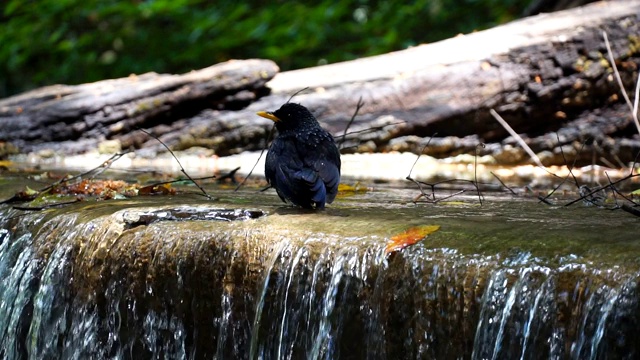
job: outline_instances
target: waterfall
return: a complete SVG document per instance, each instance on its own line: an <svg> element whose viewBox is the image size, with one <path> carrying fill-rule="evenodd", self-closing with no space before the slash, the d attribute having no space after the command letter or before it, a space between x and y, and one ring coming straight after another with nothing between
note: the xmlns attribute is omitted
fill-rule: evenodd
<svg viewBox="0 0 640 360"><path fill-rule="evenodd" d="M78 211L71 209L26 214L6 207L0 208L0 359L339 359L573 359L638 358L640 354L640 311L638 285L640 274L635 264L610 266L571 256L546 259L513 250L505 254L470 254L443 247L431 248L421 243L388 256L385 252L386 238L370 235L347 237L317 233L311 235L293 231L265 234L266 221L223 217L208 220L140 222L135 209L111 210L104 204Z"/></svg>

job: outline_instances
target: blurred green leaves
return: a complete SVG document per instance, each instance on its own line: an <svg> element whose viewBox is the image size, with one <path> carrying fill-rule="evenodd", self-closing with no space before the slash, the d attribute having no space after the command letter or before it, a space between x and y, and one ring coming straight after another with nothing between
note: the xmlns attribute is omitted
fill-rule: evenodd
<svg viewBox="0 0 640 360"><path fill-rule="evenodd" d="M322 63L330 63L383 53L490 27L516 18L528 4L529 0L419 0L408 5L398 1L350 0L301 3L284 1L266 2L254 0L240 3L235 1L173 0L124 1L106 0L6 0L0 16L0 93L2 97L43 85L58 83L76 84L152 71L178 73L200 68L233 58L267 58L275 60L283 70L313 66Z"/></svg>

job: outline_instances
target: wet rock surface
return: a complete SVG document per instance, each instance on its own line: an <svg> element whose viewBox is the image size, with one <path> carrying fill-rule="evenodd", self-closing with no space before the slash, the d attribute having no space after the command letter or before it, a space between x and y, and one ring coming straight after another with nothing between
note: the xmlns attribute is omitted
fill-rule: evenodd
<svg viewBox="0 0 640 360"><path fill-rule="evenodd" d="M194 221L198 220L237 221L243 220L256 219L268 215L260 210L229 209L204 207L195 207L183 206L185 207L172 208L144 211L127 211L122 214L122 218L125 224L125 228L129 229L139 226L147 226L153 223L163 221Z"/></svg>
<svg viewBox="0 0 640 360"><path fill-rule="evenodd" d="M334 358L510 358L531 354L557 358L574 358L637 355L639 340L634 326L639 320L640 245L636 240L636 217L595 207L551 207L526 199L489 198L481 206L474 197L460 197L456 202L436 204L411 204L412 191L385 189L339 198L324 212L306 211L282 205L276 195L253 190L212 192L217 202L190 195L82 203L38 212L22 212L4 204L0 208L0 352L7 360L34 357L73 358L271 358L275 359ZM441 228L414 245L388 255L384 248L391 237L411 227L428 224Z"/></svg>

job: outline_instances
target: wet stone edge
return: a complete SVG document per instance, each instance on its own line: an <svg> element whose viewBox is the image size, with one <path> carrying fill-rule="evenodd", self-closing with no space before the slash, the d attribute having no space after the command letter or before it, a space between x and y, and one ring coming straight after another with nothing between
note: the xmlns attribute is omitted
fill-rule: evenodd
<svg viewBox="0 0 640 360"><path fill-rule="evenodd" d="M131 229L140 226L146 226L156 222L165 221L240 221L257 219L267 215L267 212L257 209L231 209L219 208L197 207L178 207L180 208L149 210L151 211L128 211L123 214L123 220L125 225L125 229Z"/></svg>

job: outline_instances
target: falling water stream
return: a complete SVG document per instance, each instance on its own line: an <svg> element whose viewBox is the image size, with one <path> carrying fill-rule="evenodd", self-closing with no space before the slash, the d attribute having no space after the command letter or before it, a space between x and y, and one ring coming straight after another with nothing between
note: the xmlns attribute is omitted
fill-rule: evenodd
<svg viewBox="0 0 640 360"><path fill-rule="evenodd" d="M142 199L80 204L28 213L3 204L0 208L0 359L597 359L640 358L640 291L640 245L637 241L637 219L623 213L576 207L570 210L548 207L532 201L477 204L472 200L450 205L424 205L376 203L372 194L340 201L323 213L315 214L279 206L271 195L248 195L255 203L267 203L258 210L241 201L206 202L198 198ZM385 245L391 235L417 224L438 224L442 228L420 243L387 255Z"/></svg>

